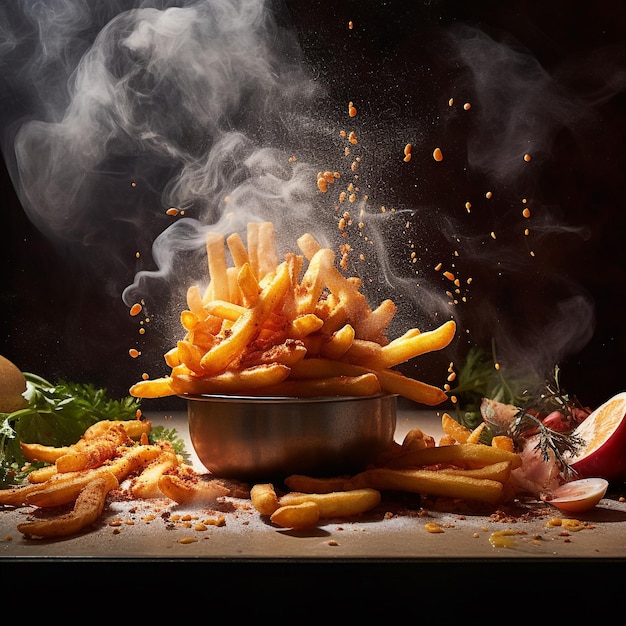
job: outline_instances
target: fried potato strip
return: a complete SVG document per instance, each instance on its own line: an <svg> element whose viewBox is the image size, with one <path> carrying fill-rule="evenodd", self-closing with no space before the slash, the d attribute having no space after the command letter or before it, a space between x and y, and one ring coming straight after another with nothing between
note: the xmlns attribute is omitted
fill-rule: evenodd
<svg viewBox="0 0 626 626"><path fill-rule="evenodd" d="M75 534L94 524L101 515L105 506L107 493L118 486L118 481L110 471L106 476L102 475L89 481L80 492L71 511L65 514L49 519L21 523L17 525L18 531L29 537L42 538L56 538Z"/></svg>
<svg viewBox="0 0 626 626"><path fill-rule="evenodd" d="M448 399L447 393L437 386L405 376L392 368L411 359L448 346L456 334L456 324L452 319L431 330L409 329L391 342L386 333L398 309L392 299L385 299L373 309L362 291L360 278L343 274L336 265L335 251L323 246L308 232L295 241L301 253L287 252L281 262L277 255L274 225L270 222L252 222L247 225L247 243L236 232L228 236L213 231L206 235L209 280L202 296L198 285L187 288L187 309L181 313L181 324L186 334L163 356L172 373L150 380L141 380L130 387L130 395L145 398L158 398L172 395L247 394L272 396L353 395L394 394L432 407ZM257 376L256 366L283 365L283 370L261 370ZM297 350L286 348L288 341L300 341ZM229 250L233 265L228 267L225 246Z"/></svg>

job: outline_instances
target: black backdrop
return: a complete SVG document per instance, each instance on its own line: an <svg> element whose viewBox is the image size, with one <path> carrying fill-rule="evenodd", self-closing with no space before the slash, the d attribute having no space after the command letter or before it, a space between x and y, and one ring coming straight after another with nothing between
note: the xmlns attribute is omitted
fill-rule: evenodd
<svg viewBox="0 0 626 626"><path fill-rule="evenodd" d="M527 319L548 320L555 309L548 284L552 275L563 276L596 303L591 338L562 357L563 383L585 403L595 405L624 388L622 375L626 346L626 327L621 306L626 280L626 258L623 244L625 183L626 23L622 2L603 0L596 2L396 2L319 2L287 2L281 16L297 34L307 63L318 80L328 86L331 100L343 109L349 99L361 104L361 110L375 112L401 106L404 117L427 110L432 119L444 114L446 107L435 108L431 99L443 97L457 67L446 56L448 49L439 46L441 31L466 24L500 41L506 41L533 57L546 72L567 84L570 94L583 94L589 114L579 126L562 126L549 136L533 182L533 194L552 210L559 234L539 241L538 265L518 271L515 283L498 281L494 267L474 267L476 288L472 295L476 321L496 301L519 321L508 328L523 328ZM162 351L137 363L128 358L128 349L137 340L137 328L119 294L133 279L131 268L116 271L113 257L97 256L97 270L72 248L47 237L31 223L18 198L7 171L3 166L0 208L5 226L1 249L0 352L24 369L52 379L65 378L107 387L115 395L123 395L143 370L159 373ZM393 179L387 187L395 201L416 202L434 198L437 205L460 204L472 184L477 191L486 189L483 174L468 175L462 190L446 178L424 175L418 199L412 186ZM5 80L1 97L4 124L14 121L21 106L27 114L29 104L13 81ZM167 222L159 216L140 232L142 237L155 237ZM465 127L452 125L447 128L465 141ZM112 227L109 244L115 248L119 234ZM1 70L4 78L11 72L5 57ZM485 330L476 332L477 339L486 339ZM579 324L575 312L568 324ZM440 380L440 369L431 378ZM525 350L521 358L533 357Z"/></svg>

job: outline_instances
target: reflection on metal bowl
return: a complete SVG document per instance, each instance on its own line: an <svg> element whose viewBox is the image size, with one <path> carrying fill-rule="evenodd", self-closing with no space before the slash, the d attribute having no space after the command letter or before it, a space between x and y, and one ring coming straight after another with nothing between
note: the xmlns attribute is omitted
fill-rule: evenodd
<svg viewBox="0 0 626 626"><path fill-rule="evenodd" d="M327 476L360 471L380 453L388 449L393 442L396 424L396 395L383 395L363 397L292 398L280 397L220 396L182 396L188 400L188 417L190 438L198 458L209 471L217 476L235 478L252 482L280 479L295 473L317 476Z"/></svg>

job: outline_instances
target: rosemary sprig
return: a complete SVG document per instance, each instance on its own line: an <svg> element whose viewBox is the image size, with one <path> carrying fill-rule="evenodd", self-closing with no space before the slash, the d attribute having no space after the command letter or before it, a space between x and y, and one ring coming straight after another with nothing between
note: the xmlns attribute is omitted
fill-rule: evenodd
<svg viewBox="0 0 626 626"><path fill-rule="evenodd" d="M457 386L450 392L457 397L457 421L473 429L483 420L480 410L481 400L485 398L515 407L517 411L509 429L510 436L517 441L532 434L539 435L536 447L545 461L549 461L551 452L563 471L568 473L573 471L565 461L568 454L574 455L586 443L579 437L575 436L570 432L561 432L550 428L541 422L543 418L557 409L566 418L571 418L573 424L574 411L583 409L582 405L575 396L571 396L561 387L559 366L555 366L553 374L542 380L538 375L532 374L512 376L497 364L495 344L493 341L491 355L477 347L471 348L457 376Z"/></svg>
<svg viewBox="0 0 626 626"><path fill-rule="evenodd" d="M575 473L564 458L568 454L575 454L586 443L582 438L571 433L559 432L545 426L538 417L520 408L513 421L511 431L513 438L522 437L529 432L535 432L539 435L535 450L539 450L544 461L550 462L552 453L562 471L566 473Z"/></svg>

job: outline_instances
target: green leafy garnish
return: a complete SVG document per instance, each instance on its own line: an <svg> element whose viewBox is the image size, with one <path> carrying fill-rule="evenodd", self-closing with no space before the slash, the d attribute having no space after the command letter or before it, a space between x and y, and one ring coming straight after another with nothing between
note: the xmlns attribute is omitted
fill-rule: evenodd
<svg viewBox="0 0 626 626"><path fill-rule="evenodd" d="M139 399L128 396L120 400L109 399L106 389L99 389L92 385L61 381L54 385L45 379L30 373L24 373L28 385L24 395L27 402L27 407L11 413L0 413L0 487L5 487L22 482L24 475L22 468L26 462L20 447L20 442L35 443L57 447L70 445L78 441L88 427L101 420L126 420L135 418L140 405Z"/></svg>
<svg viewBox="0 0 626 626"><path fill-rule="evenodd" d="M155 443L158 441L169 441L174 449L174 452L182 457L184 461L188 462L191 457L189 453L186 449L185 442L179 435L175 429L168 429L161 425L153 426L150 433L149 438L150 443Z"/></svg>
<svg viewBox="0 0 626 626"><path fill-rule="evenodd" d="M514 407L516 411L506 433L517 441L532 434L539 436L536 447L547 462L552 454L565 472L570 471L565 459L567 453L575 454L584 443L582 439L573 435L571 431L557 431L545 425L541 420L554 411L559 411L565 419L575 423L574 414L584 409L577 398L565 392L560 383L560 368L556 365L552 375L541 376L533 372L524 374L512 374L499 364L496 358L495 344L490 354L478 347L472 347L457 374L456 387L449 392L456 397L456 420L472 430L484 421L481 410L483 398ZM481 441L488 443L493 435L492 429L488 426L481 436Z"/></svg>

